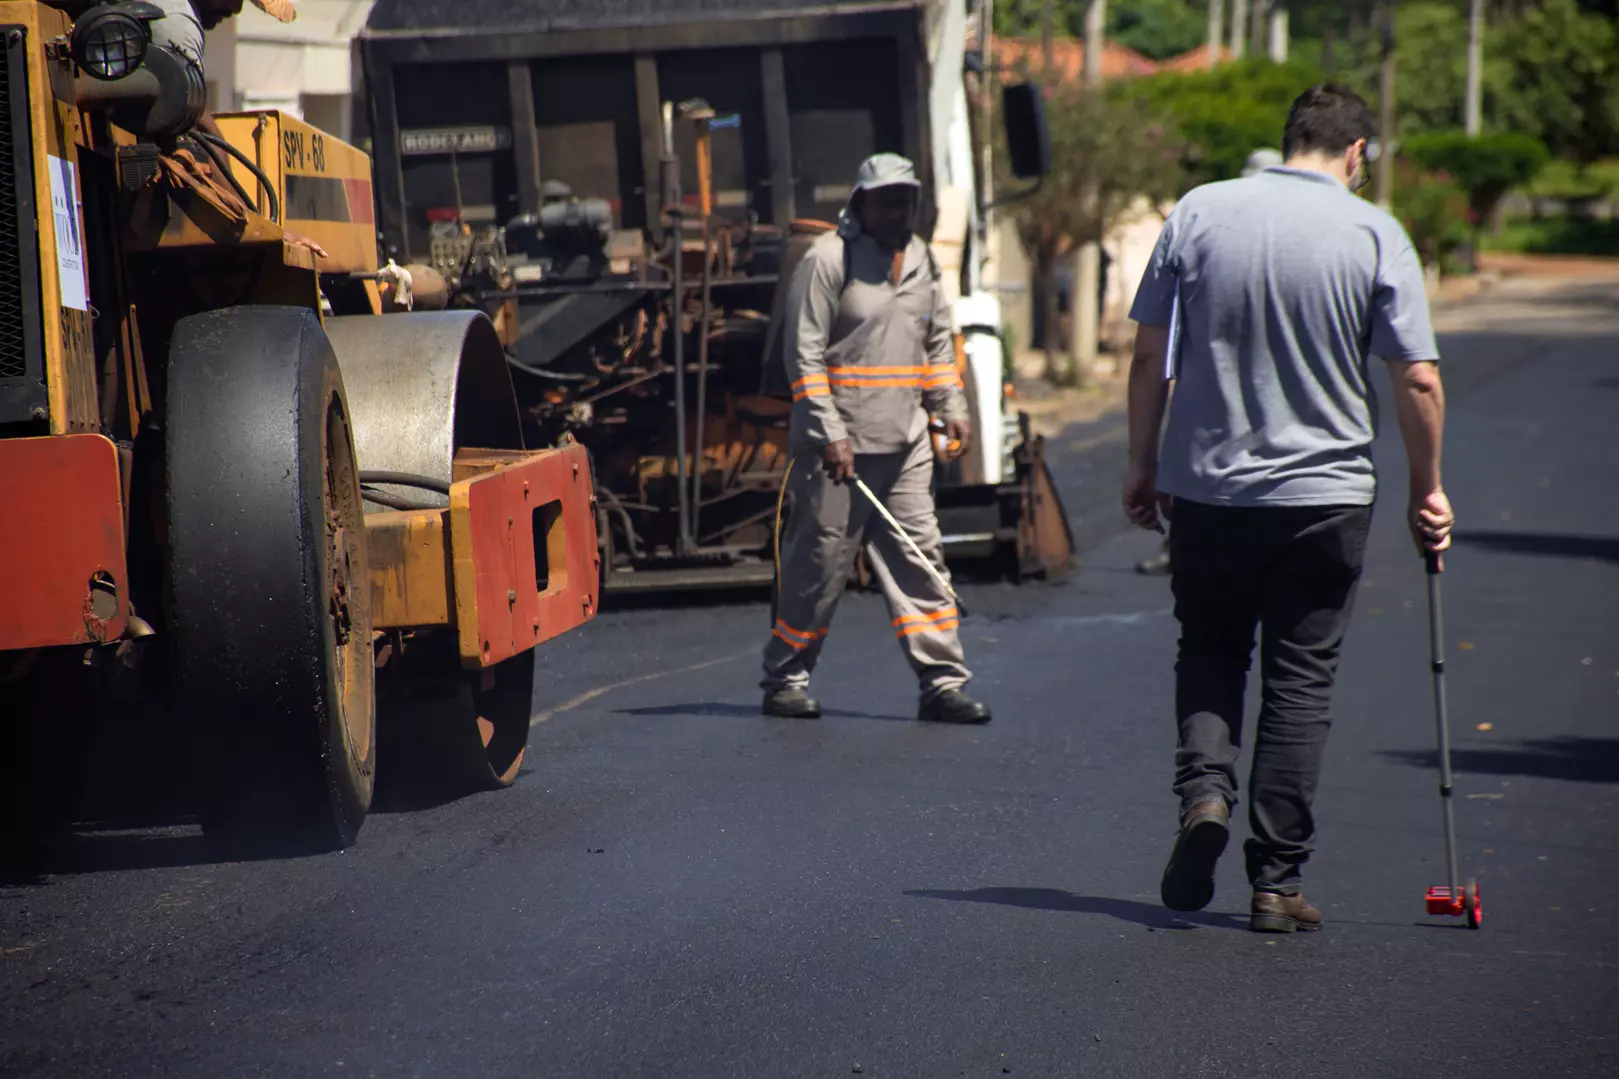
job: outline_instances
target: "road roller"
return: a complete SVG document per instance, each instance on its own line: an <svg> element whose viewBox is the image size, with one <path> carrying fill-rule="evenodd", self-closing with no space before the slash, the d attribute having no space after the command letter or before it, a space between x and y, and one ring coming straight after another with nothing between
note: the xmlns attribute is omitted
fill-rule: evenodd
<svg viewBox="0 0 1619 1080"><path fill-rule="evenodd" d="M173 786L210 841L228 850L324 851L353 844L381 786L450 797L512 785L528 747L537 646L593 618L600 574L590 459L579 445L527 448L502 343L481 311L415 311L409 275L379 260L369 158L361 151L279 110L208 115L201 69L153 37L154 4L0 2L0 667L0 763L8 843L72 825L83 785L78 765L98 739L166 730L176 766L151 780Z"/></svg>

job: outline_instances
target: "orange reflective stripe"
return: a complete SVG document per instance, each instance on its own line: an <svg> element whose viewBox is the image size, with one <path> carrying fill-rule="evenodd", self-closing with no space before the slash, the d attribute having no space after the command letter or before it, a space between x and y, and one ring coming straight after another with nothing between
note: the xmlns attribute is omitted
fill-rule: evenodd
<svg viewBox="0 0 1619 1080"><path fill-rule="evenodd" d="M827 368L828 375L835 377L883 376L890 375L925 375L936 369L930 365L922 366L832 366Z"/></svg>
<svg viewBox="0 0 1619 1080"><path fill-rule="evenodd" d="M958 609L952 607L932 613L921 613L903 616L893 620L892 625L897 627L920 622L931 622L958 617Z"/></svg>
<svg viewBox="0 0 1619 1080"><path fill-rule="evenodd" d="M804 376L791 385L794 401L800 401L812 397L821 397L830 396L830 388L827 376L821 373L812 373Z"/></svg>
<svg viewBox="0 0 1619 1080"><path fill-rule="evenodd" d="M826 636L830 628L821 628L820 630L807 632L794 629L779 618L772 630L773 635L786 643L796 651L806 648L816 640Z"/></svg>
<svg viewBox="0 0 1619 1080"><path fill-rule="evenodd" d="M914 634L955 630L959 627L959 619L952 618L938 623L925 623L912 626L902 629L896 635L901 638Z"/></svg>

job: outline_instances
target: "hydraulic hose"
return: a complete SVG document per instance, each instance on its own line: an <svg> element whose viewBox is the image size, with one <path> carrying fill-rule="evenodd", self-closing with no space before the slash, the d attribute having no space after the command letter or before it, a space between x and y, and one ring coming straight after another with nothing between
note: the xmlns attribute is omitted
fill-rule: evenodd
<svg viewBox="0 0 1619 1080"><path fill-rule="evenodd" d="M431 491L446 495L450 494L450 483L420 474L392 471L361 470L359 479L362 485L388 485L408 487Z"/></svg>
<svg viewBox="0 0 1619 1080"><path fill-rule="evenodd" d="M264 171L252 160L230 143L207 132L194 130L191 135L223 151L236 159L255 176L265 193L269 204L269 218L278 224L282 224L280 203L275 188Z"/></svg>

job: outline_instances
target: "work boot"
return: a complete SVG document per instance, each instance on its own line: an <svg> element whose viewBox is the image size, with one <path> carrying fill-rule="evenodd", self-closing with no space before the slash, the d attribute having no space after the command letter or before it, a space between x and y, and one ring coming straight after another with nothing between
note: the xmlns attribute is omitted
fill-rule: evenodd
<svg viewBox="0 0 1619 1080"><path fill-rule="evenodd" d="M822 716L819 702L810 696L806 690L793 688L784 688L767 693L763 702L762 711L764 715L790 718L809 719L818 719Z"/></svg>
<svg viewBox="0 0 1619 1080"><path fill-rule="evenodd" d="M989 722L992 718L990 710L958 689L947 689L921 704L918 716L919 721L961 724L980 724Z"/></svg>
<svg viewBox="0 0 1619 1080"><path fill-rule="evenodd" d="M1183 814L1181 827L1161 881L1161 899L1165 907L1178 911L1200 911L1212 900L1214 892L1214 870L1229 837L1229 809L1224 799L1218 797L1197 802Z"/></svg>
<svg viewBox="0 0 1619 1080"><path fill-rule="evenodd" d="M1273 933L1305 932L1320 930L1322 923L1321 911L1304 898L1302 893L1288 894L1256 889L1253 893L1251 908L1251 929L1256 932Z"/></svg>

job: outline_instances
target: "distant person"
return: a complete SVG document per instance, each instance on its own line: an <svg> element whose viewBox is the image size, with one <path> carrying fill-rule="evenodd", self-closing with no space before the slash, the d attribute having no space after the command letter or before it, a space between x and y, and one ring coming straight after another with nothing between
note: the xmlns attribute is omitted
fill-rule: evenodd
<svg viewBox="0 0 1619 1080"><path fill-rule="evenodd" d="M878 154L864 162L838 229L816 239L791 277L786 303L785 364L793 395L788 449L794 455L784 482L792 505L781 542L776 618L763 655L764 714L784 717L819 718L821 705L809 695L809 682L861 545L889 607L894 633L920 683L919 720L975 724L990 721L990 711L961 690L970 679L958 631L959 613L951 596L850 483L857 475L874 491L941 575L947 573L931 485L936 457L928 427L928 412L944 421L951 455L959 458L971 439L964 394L956 369L949 302L927 242L913 233L920 189L913 163L897 154Z"/></svg>
<svg viewBox="0 0 1619 1080"><path fill-rule="evenodd" d="M1158 527L1161 507L1173 516L1171 581L1180 633L1176 678L1178 737L1174 790L1181 800L1180 828L1160 885L1164 906L1188 912L1209 904L1236 794L1244 692L1257 627L1260 631L1263 695L1249 783L1251 839L1245 844L1254 931L1318 930L1322 913L1301 894L1301 869L1315 846L1312 808L1330 722L1330 695L1362 565L1377 483L1371 452L1375 408L1367 362L1372 353L1387 361L1409 469L1407 522L1420 551L1447 550L1454 518L1439 475L1444 402L1421 267L1407 235L1395 219L1353 193L1364 187L1373 116L1364 101L1348 89L1324 84L1298 96L1282 134L1285 164L1189 192L1168 218L1134 302L1132 317L1139 325L1129 387L1130 453L1122 504L1131 521L1144 528ZM1171 313L1178 301L1178 336L1172 368L1176 383L1160 451Z"/></svg>
<svg viewBox="0 0 1619 1080"><path fill-rule="evenodd" d="M1241 172L1243 179L1252 176L1266 168L1285 163L1280 151L1268 148L1260 148L1249 155ZM1170 542L1166 534L1158 553L1138 562L1135 568L1138 573L1153 575L1167 575L1171 570Z"/></svg>

